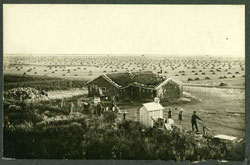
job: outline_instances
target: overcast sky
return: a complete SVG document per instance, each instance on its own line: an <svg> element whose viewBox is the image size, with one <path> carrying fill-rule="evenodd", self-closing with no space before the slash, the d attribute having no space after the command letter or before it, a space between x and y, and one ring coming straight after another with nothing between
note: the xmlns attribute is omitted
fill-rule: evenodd
<svg viewBox="0 0 250 165"><path fill-rule="evenodd" d="M245 8L241 5L21 5L5 4L4 7L3 23L4 27L4 53L25 54L163 54L170 55L174 54L185 55L227 55L244 56L245 48Z"/></svg>

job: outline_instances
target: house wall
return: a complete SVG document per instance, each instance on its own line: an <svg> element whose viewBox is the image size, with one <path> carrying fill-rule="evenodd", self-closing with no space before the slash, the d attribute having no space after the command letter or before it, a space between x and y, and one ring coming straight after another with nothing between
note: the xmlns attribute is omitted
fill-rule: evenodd
<svg viewBox="0 0 250 165"><path fill-rule="evenodd" d="M151 117L153 117L156 121L159 118L163 118L163 110L157 110L151 111L147 111L147 110L144 106L140 108L140 123L144 125L149 127L153 127L154 123L154 122Z"/></svg>
<svg viewBox="0 0 250 165"><path fill-rule="evenodd" d="M120 88L119 95L119 99L126 100L131 100L130 96L131 94L130 95L131 91L130 85L129 87L121 89Z"/></svg>
<svg viewBox="0 0 250 165"><path fill-rule="evenodd" d="M178 84L174 82L171 81L169 82L161 87L162 88L157 89L157 97L158 97L162 100L168 100L180 98L182 94L182 89L181 85Z"/></svg>
<svg viewBox="0 0 250 165"><path fill-rule="evenodd" d="M148 120L148 111L144 108L146 107L141 107L140 110L140 123L146 126L150 126L150 124Z"/></svg>
<svg viewBox="0 0 250 165"><path fill-rule="evenodd" d="M122 89L119 89L114 86L108 81L102 77L101 76L99 77L88 84L88 95L89 97L96 96L100 96L99 88L104 87L106 87L106 92L103 92L103 95L111 97L115 95L117 99L125 100L146 101L151 101L156 97L158 97L163 101L179 98L181 97L182 93L182 86L172 81L169 81L169 82L158 89L157 90L140 87L131 85L126 88Z"/></svg>
<svg viewBox="0 0 250 165"><path fill-rule="evenodd" d="M128 99L138 101L153 101L153 100L156 96L156 91L154 90L143 88L138 87L134 86L130 86L126 88L120 90L120 98L123 99Z"/></svg>
<svg viewBox="0 0 250 165"><path fill-rule="evenodd" d="M96 96L100 96L99 89L99 88L106 87L106 92L103 92L103 95L111 97L114 96L119 97L119 90L109 82L107 80L100 76L101 77L99 77L88 84L88 96L91 97Z"/></svg>
<svg viewBox="0 0 250 165"><path fill-rule="evenodd" d="M152 89L149 89L141 87L131 86L131 91L130 95L132 99L132 100L143 101L153 101L153 100L156 96L156 91Z"/></svg>

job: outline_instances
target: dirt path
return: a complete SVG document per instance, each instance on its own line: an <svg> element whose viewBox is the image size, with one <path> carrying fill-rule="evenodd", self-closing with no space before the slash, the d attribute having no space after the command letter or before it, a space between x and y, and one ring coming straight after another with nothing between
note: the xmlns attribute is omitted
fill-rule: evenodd
<svg viewBox="0 0 250 165"><path fill-rule="evenodd" d="M239 86L225 86L211 85L197 84L192 84L184 83L183 86L198 87L214 88L231 89L245 89L245 87Z"/></svg>
<svg viewBox="0 0 250 165"><path fill-rule="evenodd" d="M52 91L48 92L48 98L53 100L54 99L69 98L74 96L83 95L87 94L89 92L85 89L74 89L72 90L66 90Z"/></svg>

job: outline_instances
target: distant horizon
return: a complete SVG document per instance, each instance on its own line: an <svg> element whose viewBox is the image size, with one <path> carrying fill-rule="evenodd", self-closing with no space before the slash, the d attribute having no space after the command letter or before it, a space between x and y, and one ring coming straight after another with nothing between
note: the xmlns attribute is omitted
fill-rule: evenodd
<svg viewBox="0 0 250 165"><path fill-rule="evenodd" d="M245 55L241 55L227 54L94 54L90 53L86 54L74 53L69 54L67 53L56 53L54 54L50 53L44 54L46 53L40 54L33 54L15 53L5 53L4 56L34 56L32 57L41 56L46 56L44 57L51 56L87 56L113 56L111 57L120 56L134 56L136 57L141 56L149 57L153 56L158 57L174 57L172 56L181 57L206 57L204 56L211 57L245 57Z"/></svg>

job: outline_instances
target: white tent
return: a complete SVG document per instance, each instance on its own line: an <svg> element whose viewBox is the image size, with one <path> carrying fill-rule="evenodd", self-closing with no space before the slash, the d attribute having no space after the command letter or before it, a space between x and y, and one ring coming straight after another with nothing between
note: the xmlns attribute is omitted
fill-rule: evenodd
<svg viewBox="0 0 250 165"><path fill-rule="evenodd" d="M144 103L142 107L140 109L140 123L144 124L146 126L153 127L154 123L153 119L157 121L158 118L163 118L163 111L164 107L158 102L152 102L148 103Z"/></svg>

